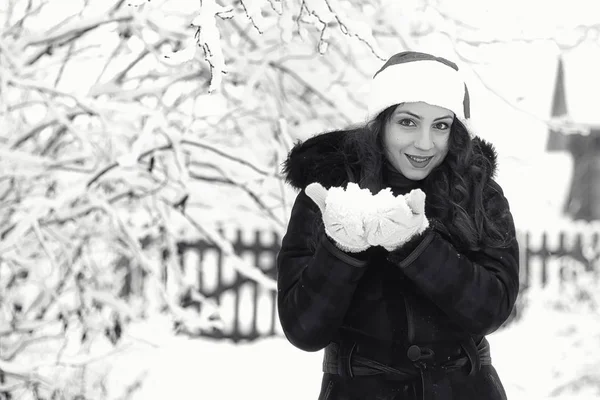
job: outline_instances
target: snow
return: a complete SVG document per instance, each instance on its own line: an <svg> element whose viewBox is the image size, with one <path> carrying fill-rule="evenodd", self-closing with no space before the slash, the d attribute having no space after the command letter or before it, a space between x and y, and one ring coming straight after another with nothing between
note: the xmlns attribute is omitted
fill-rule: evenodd
<svg viewBox="0 0 600 400"><path fill-rule="evenodd" d="M555 306L559 297L554 289L545 289L532 293L522 321L504 330L490 336L493 360L500 375L505 381L509 398L515 400L528 398L533 399L568 399L572 398L585 399L600 399L600 351L600 319L596 311L591 313L569 307L562 311ZM577 390L576 380L589 376L592 383Z"/></svg>
<svg viewBox="0 0 600 400"><path fill-rule="evenodd" d="M146 378L141 388L131 399L191 398L210 399L234 399L245 398L280 399L284 393L286 398L317 399L319 388L321 353L305 353L294 348L282 338L266 339L253 344L235 345L224 342L213 342L202 339L171 338L165 341L162 348L144 352L137 357L124 360L114 366L109 385L114 384L116 394L119 384L125 384L125 373L130 376L146 372Z"/></svg>
<svg viewBox="0 0 600 400"><path fill-rule="evenodd" d="M124 335L117 352L92 364L87 369L88 386L96 386L101 380L104 391L103 400L121 399L125 392L130 391L130 400L149 400L167 398L194 398L206 400L223 400L245 398L258 398L262 400L297 399L317 399L320 387L322 352L304 352L292 346L283 336L280 327L278 336L260 339L254 342L236 344L228 340L216 340L173 335L171 319L154 314L144 321L130 325ZM551 280L545 289L532 289L522 300L527 306L517 321L488 336L494 365L499 374L510 400L589 400L600 399L600 325L598 280L589 274L582 274L561 288L557 280ZM93 346L91 356L113 352L111 347L105 344ZM34 359L36 363L54 353L45 345ZM62 382L71 379L68 374L62 375L50 368ZM250 327L250 319L243 318L241 328ZM582 294L587 294L587 300L581 300ZM26 360L19 360L22 364L27 365Z"/></svg>
<svg viewBox="0 0 600 400"><path fill-rule="evenodd" d="M232 12L232 8L224 7L216 4L214 0L206 0L201 3L201 10L192 21L191 24L198 28L198 44L205 50L205 56L211 67L211 74L212 74L209 92L212 92L221 86L222 79L222 74L226 72L225 62L221 45L221 36L216 24L216 18L219 16L226 18L230 17Z"/></svg>
<svg viewBox="0 0 600 400"><path fill-rule="evenodd" d="M132 395L131 400L171 398L225 399L258 398L263 400L288 399L317 399L320 387L322 351L311 353L295 349L284 337L264 338L253 343L235 344L231 342L175 337L170 334L164 321L156 320L138 326L132 330L133 336L143 337L157 347L141 344L136 348L113 359L109 376L106 382L109 392L108 399L116 398L134 378L143 377L143 382ZM545 301L533 301L522 320L487 337L491 345L493 362L502 380L510 400L587 400L600 399L600 318L584 312L565 312L548 307ZM536 293L535 297L544 300L550 293ZM576 384L578 377L582 383L580 388Z"/></svg>

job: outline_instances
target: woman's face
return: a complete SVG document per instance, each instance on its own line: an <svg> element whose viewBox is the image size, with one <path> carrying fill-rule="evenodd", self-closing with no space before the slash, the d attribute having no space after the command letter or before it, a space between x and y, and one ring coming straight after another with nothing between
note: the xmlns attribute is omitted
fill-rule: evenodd
<svg viewBox="0 0 600 400"><path fill-rule="evenodd" d="M454 120L454 113L447 109L422 102L407 102L397 106L391 117L385 126L383 136L383 143L386 156L389 161L398 171L411 180L421 180L428 176L431 171L443 161L447 153L451 126Z"/></svg>

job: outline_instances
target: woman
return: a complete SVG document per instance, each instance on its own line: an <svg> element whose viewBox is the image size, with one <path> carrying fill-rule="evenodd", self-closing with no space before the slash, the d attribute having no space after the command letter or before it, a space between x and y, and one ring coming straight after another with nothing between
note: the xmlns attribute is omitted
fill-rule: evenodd
<svg viewBox="0 0 600 400"><path fill-rule="evenodd" d="M287 181L300 191L292 210L288 227L278 258L278 303L280 320L288 341L307 352L324 349L323 378L319 400L379 399L384 400L506 399L506 394L491 361L489 345L484 336L498 329L510 315L518 293L518 249L513 221L503 191L493 179L497 160L493 146L470 134L465 124L469 116L469 95L455 64L445 59L422 53L402 52L389 59L373 78L372 97L367 101L371 120L363 127L326 133L294 146L284 166Z"/></svg>

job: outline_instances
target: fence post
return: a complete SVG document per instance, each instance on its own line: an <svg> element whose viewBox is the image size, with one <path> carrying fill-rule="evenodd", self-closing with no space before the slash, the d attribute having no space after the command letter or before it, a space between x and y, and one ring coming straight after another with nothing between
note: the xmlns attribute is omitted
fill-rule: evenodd
<svg viewBox="0 0 600 400"><path fill-rule="evenodd" d="M532 251L530 247L530 232L526 232L525 237L525 248L524 255L525 255L523 263L525 271L525 280L524 287L525 289L529 288L530 284L530 267L531 253Z"/></svg>
<svg viewBox="0 0 600 400"><path fill-rule="evenodd" d="M548 260L551 254L548 248L547 232L543 232L542 237L542 241L541 248L539 252L542 262L542 272L541 270L542 275L541 277L542 287L546 287L548 280L548 270L547 272L548 264Z"/></svg>
<svg viewBox="0 0 600 400"><path fill-rule="evenodd" d="M224 264L223 253L220 248L217 248L217 281L218 283L216 287L217 289L222 287L224 278ZM217 230L221 237L225 237L224 228L220 225ZM219 307L222 303L221 299L222 295L221 293L217 298L217 304Z"/></svg>
<svg viewBox="0 0 600 400"><path fill-rule="evenodd" d="M240 310L240 290L235 290L235 299L233 333L232 338L235 343L239 342L241 338L241 334L239 326ZM234 244L234 250L237 255L240 255L244 246L242 234L242 231L239 227L236 231L236 241ZM235 274L235 282L240 282L240 274L236 269Z"/></svg>
<svg viewBox="0 0 600 400"><path fill-rule="evenodd" d="M259 286L257 282L253 280L252 284L253 290L253 313L251 335L255 338L259 336L258 333L257 323L258 317L258 297ZM261 231L257 229L255 232L254 238L253 253L254 265L258 268L262 270L260 267L260 257L262 253L261 235Z"/></svg>
<svg viewBox="0 0 600 400"><path fill-rule="evenodd" d="M198 241L198 244L195 250L198 252L198 264L196 272L197 274L197 279L198 289L201 294L204 290L204 271L203 273L204 264L205 248L202 247ZM220 252L219 248L216 252Z"/></svg>
<svg viewBox="0 0 600 400"><path fill-rule="evenodd" d="M270 252L273 256L272 260L273 270L273 276L276 280L277 276L277 257L280 247L280 239L278 233L274 231L273 234L273 240L271 245ZM274 291L271 293L272 305L272 319L271 330L270 334L274 336L276 333L276 326L278 321L277 304L278 291Z"/></svg>

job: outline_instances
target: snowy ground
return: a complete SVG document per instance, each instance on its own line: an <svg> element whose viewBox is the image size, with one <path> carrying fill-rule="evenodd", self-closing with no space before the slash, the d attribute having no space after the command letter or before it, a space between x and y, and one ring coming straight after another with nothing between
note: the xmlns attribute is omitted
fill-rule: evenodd
<svg viewBox="0 0 600 400"><path fill-rule="evenodd" d="M93 346L91 355L96 359L86 368L84 379L81 369L67 367L60 369L55 365L39 372L51 381L66 389L70 399L79 392L80 383L85 382L86 389L85 398L92 400L147 400L172 399L217 400L256 399L265 400L317 400L320 385L322 352L309 353L298 350L281 337L265 339L252 343L234 345L228 342L172 335L170 321L161 317L154 317L150 320L130 327L120 342L126 349L106 357L101 354L112 353L110 346ZM597 309L552 305L556 297L548 292L535 294L535 301L530 301L522 320L488 337L492 347L493 362L501 377L510 400L589 400L600 399L600 316ZM22 358L19 362L25 365L49 359L40 351L36 355L30 354L29 362ZM28 400L33 398L16 392L14 399Z"/></svg>
<svg viewBox="0 0 600 400"><path fill-rule="evenodd" d="M173 335L171 320L154 314L149 320L129 326L120 343L125 349L113 355L112 346L101 340L91 348L91 356L94 360L85 371L85 380L79 369L68 366L59 370L54 362L58 349L43 341L15 361L24 366L41 363L48 366L39 374L69 391L67 399L74 399L81 386L86 386L85 400L148 400L169 399L220 400L254 399L267 400L317 400L320 385L322 352L307 353L295 348L282 337L265 339L252 343L235 345L229 342ZM519 321L489 336L493 362L504 384L510 400L600 400L600 297L599 274L583 274L572 277L561 291L558 275L560 263L551 261L546 289L531 289L524 299L527 306ZM63 365L81 365L77 360L81 333L70 334L72 345L60 352L67 361ZM540 276L537 261L530 264L532 276ZM259 319L259 326L270 326L270 319ZM29 400L34 398L15 393L14 399ZM242 326L249 324L250 318L241 318ZM251 298L242 297L242 304L250 304ZM242 307L242 316L250 315L246 308ZM270 317L272 310L267 307L265 316Z"/></svg>
<svg viewBox="0 0 600 400"><path fill-rule="evenodd" d="M317 398L321 378L320 367L322 352L306 353L295 348L282 338L265 339L251 344L236 345L224 342L215 342L205 339L189 339L170 335L166 329L167 324L160 323L136 328L132 334L153 341L158 347L143 345L137 350L124 353L113 361L107 384L109 398L119 398L132 380L141 377L144 381L132 393L132 400L146 400L170 398L212 400L249 398L266 400L293 399L304 400ZM523 321L489 336L494 363L504 383L510 400L587 400L600 399L600 319L597 313L551 310L540 301L531 305Z"/></svg>

